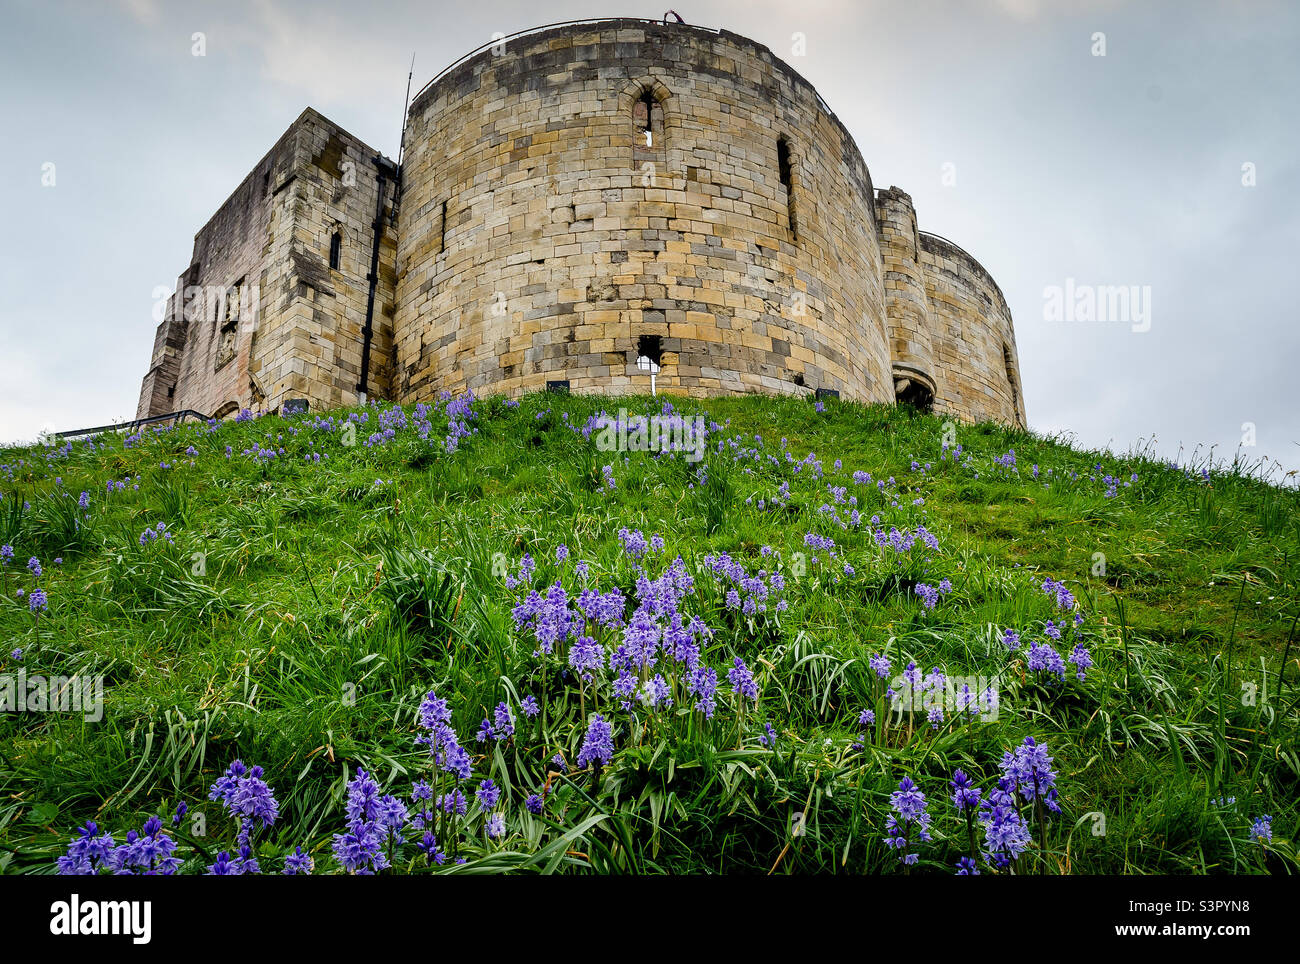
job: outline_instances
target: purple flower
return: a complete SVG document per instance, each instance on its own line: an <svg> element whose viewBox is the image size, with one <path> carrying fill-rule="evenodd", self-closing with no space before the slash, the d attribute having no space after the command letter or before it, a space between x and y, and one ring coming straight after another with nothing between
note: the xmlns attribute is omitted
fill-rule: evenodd
<svg viewBox="0 0 1300 964"><path fill-rule="evenodd" d="M521 701L521 709L524 714L531 718L537 716L540 711L537 701L531 694L523 697Z"/></svg>
<svg viewBox="0 0 1300 964"><path fill-rule="evenodd" d="M507 739L513 735L515 731L513 714L506 702L501 701L494 711L494 720L493 735L496 740L501 741Z"/></svg>
<svg viewBox="0 0 1300 964"><path fill-rule="evenodd" d="M1272 839L1272 834L1271 823L1272 819L1271 815L1262 815L1254 820L1251 829L1251 838L1262 844L1271 843Z"/></svg>
<svg viewBox="0 0 1300 964"><path fill-rule="evenodd" d="M39 588L33 588L28 598L29 608L33 613L47 609L47 597L45 591Z"/></svg>
<svg viewBox="0 0 1300 964"><path fill-rule="evenodd" d="M1068 661L1076 666L1076 676L1079 681L1084 681L1086 674L1086 670L1092 666L1093 662L1089 653L1082 643L1076 643Z"/></svg>
<svg viewBox="0 0 1300 964"><path fill-rule="evenodd" d="M584 769L592 765L608 765L613 755L612 726L599 714L594 714L589 724L577 761L578 767Z"/></svg>
<svg viewBox="0 0 1300 964"><path fill-rule="evenodd" d="M927 842L931 840L928 829L931 818L928 812L926 798L910 778L905 776L900 782L898 790L891 793L890 802L892 812L886 823L888 837L885 841L886 846L900 851L899 860L907 865L917 863L918 855L908 851L910 843ZM915 829L915 841L909 841L909 835Z"/></svg>
<svg viewBox="0 0 1300 964"><path fill-rule="evenodd" d="M304 853L301 846L297 846L294 853L286 856L283 875L309 875L313 872L314 866L313 858L308 854Z"/></svg>
<svg viewBox="0 0 1300 964"><path fill-rule="evenodd" d="M535 815L541 815L544 808L544 803L543 798L539 795L534 793L529 795L525 801L525 806L528 811Z"/></svg>
<svg viewBox="0 0 1300 964"><path fill-rule="evenodd" d="M332 850L335 858L347 873L359 875L371 875L390 866L389 853L392 847L402 842L402 830L407 821L408 814L405 806L395 797L381 794L377 782L364 769L358 769L353 779L348 785L348 795L346 807L347 829L344 833L334 835Z"/></svg>
<svg viewBox="0 0 1300 964"><path fill-rule="evenodd" d="M215 781L209 791L208 798L215 801L219 800L227 811L240 820L239 841L241 845L248 845L256 829L269 827L278 817L278 805L269 786L261 779L263 772L260 766L246 768L242 761L236 759L221 778Z"/></svg>
<svg viewBox="0 0 1300 964"><path fill-rule="evenodd" d="M1030 671L1047 673L1056 676L1060 679L1064 679L1065 664L1058 652L1047 643L1039 644L1031 640L1027 664Z"/></svg>
<svg viewBox="0 0 1300 964"><path fill-rule="evenodd" d="M958 859L956 875L980 875L980 872L974 860L968 856L964 856Z"/></svg>
<svg viewBox="0 0 1300 964"><path fill-rule="evenodd" d="M914 589L914 593L922 598L923 605L927 609L933 609L937 603L939 595L938 590L924 583L918 583Z"/></svg>
<svg viewBox="0 0 1300 964"><path fill-rule="evenodd" d="M728 678L734 692L739 696L757 702L758 696L758 689L751 672L740 657L735 657L733 667L728 672Z"/></svg>
<svg viewBox="0 0 1300 964"><path fill-rule="evenodd" d="M479 789L476 792L476 797L482 809L486 811L494 807L500 798L502 792L491 779L486 779L481 782Z"/></svg>
<svg viewBox="0 0 1300 964"><path fill-rule="evenodd" d="M1008 782L1010 793L1018 792L1027 801L1040 799L1051 812L1060 812L1056 802L1057 794L1054 785L1057 775L1051 768L1052 761L1045 744L1038 743L1031 737L1026 737L1023 744L1004 754L1001 766L1004 777Z"/></svg>
<svg viewBox="0 0 1300 964"><path fill-rule="evenodd" d="M1031 839L1028 827L1016 808L1014 798L1009 788L1013 785L1004 778L982 803L980 819L985 831L985 846L990 860L998 867L1006 867L1020 856L1029 845Z"/></svg>
<svg viewBox="0 0 1300 964"><path fill-rule="evenodd" d="M691 675L688 685L688 691L697 698L693 708L703 713L706 719L711 719L716 709L717 672L710 667L698 666Z"/></svg>
<svg viewBox="0 0 1300 964"><path fill-rule="evenodd" d="M73 838L65 855L58 858L57 863L60 875L93 875L105 870L112 871L116 869L112 864L112 856L115 852L115 844L112 836L107 833L101 835L95 822L89 821L77 831L77 836Z"/></svg>
<svg viewBox="0 0 1300 964"><path fill-rule="evenodd" d="M950 785L954 792L952 798L954 805L958 811L978 808L981 800L981 792L961 769L956 769Z"/></svg>
<svg viewBox="0 0 1300 964"><path fill-rule="evenodd" d="M29 560L27 567L34 577L39 578L42 574L42 568L38 558L33 556Z"/></svg>
<svg viewBox="0 0 1300 964"><path fill-rule="evenodd" d="M634 560L640 559L648 549L648 544L643 534L638 530L630 530L625 527L619 530L619 538L625 553Z"/></svg>

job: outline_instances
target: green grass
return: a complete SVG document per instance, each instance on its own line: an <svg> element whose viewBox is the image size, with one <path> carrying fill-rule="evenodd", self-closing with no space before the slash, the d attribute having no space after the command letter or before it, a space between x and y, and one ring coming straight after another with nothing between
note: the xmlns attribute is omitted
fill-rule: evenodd
<svg viewBox="0 0 1300 964"><path fill-rule="evenodd" d="M678 404L719 422L703 461L604 452L572 429L603 408L654 413L664 400L531 395L511 409L500 398L476 402L475 434L445 452L446 415L435 410L426 442L413 412L385 445L365 445L382 415L372 406L349 446L341 411L322 429L315 414L154 433L0 452L0 541L16 551L0 580L0 675L103 677L103 719L67 713L6 713L0 721L0 873L51 872L77 826L91 818L117 837L184 800L192 811L175 833L187 872L200 871L234 840L234 824L206 792L234 758L262 765L280 803L280 818L257 838L264 870L301 843L321 872L335 872L331 836L343 829L346 783L363 766L395 795L434 775L427 751L415 744L417 708L430 690L447 699L478 779L489 776L506 791L507 836L486 841L475 803L458 831L440 824L439 841L467 862L441 871L895 873L905 869L884 843L891 791L908 775L929 798L933 837L910 872L948 872L967 849L966 824L949 803L948 779L958 766L989 789L1003 754L1032 735L1054 756L1061 812L1045 820L1025 806L1034 839L1014 873L1246 873L1294 871L1300 724L1296 635L1300 497L1235 466L1170 467L1142 455L1115 457L994 425L957 426L962 458L940 458L943 420L901 409L754 397ZM561 662L534 659L535 640L517 630L510 612L523 595L505 587L526 552L538 563L531 585L581 588L573 564L588 560L594 585L635 595L637 572L618 544L621 527L663 535L666 551L646 561L651 578L680 554L696 582L683 607L714 630L703 660L719 672L718 713L706 722L677 678L674 711L623 713L600 686L560 677ZM893 662L997 681L997 720L893 716L867 658L882 652ZM1039 587L1045 577L1066 582L1087 617L1059 649L1083 642L1095 663L1084 681L1047 682L1000 642L1007 627L1037 641L1059 611ZM703 558L724 551L752 571L784 571L788 609L748 618L729 609ZM595 706L614 721L615 759L598 772L557 773L547 761L558 752L573 765ZM878 551L866 519L906 529L922 524L939 539L939 551ZM516 709L517 734L499 745L473 742L478 723L503 699ZM864 525L843 529L818 507L833 501L828 484L858 499ZM739 705L725 677L737 655L755 672L759 704ZM912 588L947 577L954 589L928 610ZM38 617L15 592L41 585L50 604ZM804 545L810 531L836 540L835 562ZM1253 818L1273 816L1271 845L1250 838ZM527 814L522 798L547 787L545 816ZM395 861L401 870L427 870L409 843ZM536 721L517 712L526 693L546 704ZM243 453L259 444L285 450L270 462ZM161 522L171 536L140 545L141 532ZM858 714L879 711L862 744ZM31 555L45 566L39 582L23 567ZM733 458L762 436L761 457ZM767 723L778 733L774 750L759 743ZM792 468L813 452L823 472ZM1014 469L993 463L1014 448ZM1109 497L1103 474L1123 480ZM771 506L783 482L789 501ZM105 482L132 478L110 495Z"/></svg>

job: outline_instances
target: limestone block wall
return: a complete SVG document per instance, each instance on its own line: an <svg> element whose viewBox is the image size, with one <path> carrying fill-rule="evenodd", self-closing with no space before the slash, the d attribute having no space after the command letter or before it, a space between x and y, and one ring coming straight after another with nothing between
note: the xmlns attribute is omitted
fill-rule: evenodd
<svg viewBox="0 0 1300 964"><path fill-rule="evenodd" d="M932 322L921 260L921 238L910 197L895 186L877 193L876 205L881 251L886 314L889 334L893 374L898 385L911 380L922 382L933 396L942 398L943 390L938 381L939 369L935 364L931 335Z"/></svg>
<svg viewBox="0 0 1300 964"><path fill-rule="evenodd" d="M801 392L828 387L860 401L893 400L871 176L850 137L806 82L759 44L723 31L615 20L548 30L509 40L500 56L486 50L444 75L414 99L408 118L397 258L396 394L402 401L426 399L440 390L519 393L565 379L574 391L647 391L649 379L634 367L641 336L657 337L662 351L659 390L699 396L720 392Z"/></svg>
<svg viewBox="0 0 1300 964"><path fill-rule="evenodd" d="M986 270L960 247L936 235L921 233L921 259L932 326L931 339L942 390L935 403L936 411L948 412L968 420L989 420L1025 425L1026 421L1011 314L1000 289Z"/></svg>
<svg viewBox="0 0 1300 964"><path fill-rule="evenodd" d="M396 191L396 167L382 158L389 172L382 183L383 201L379 203L381 185L375 150L311 110L297 121L292 182L285 187L283 204L293 223L287 249L273 258L275 267L268 279L285 307L262 326L250 368L273 404L286 397L307 399L313 411L357 404L376 217L381 221L378 273L366 383L368 395L387 399L391 394L392 330L396 233L392 207ZM331 267L331 256L335 247L339 267Z"/></svg>

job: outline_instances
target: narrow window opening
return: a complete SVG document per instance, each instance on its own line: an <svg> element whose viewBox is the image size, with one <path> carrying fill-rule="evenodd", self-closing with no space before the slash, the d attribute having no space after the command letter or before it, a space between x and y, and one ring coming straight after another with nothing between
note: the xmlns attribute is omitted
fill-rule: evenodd
<svg viewBox="0 0 1300 964"><path fill-rule="evenodd" d="M341 249L342 239L341 232L335 231L331 239L329 261L330 268L336 270L340 269L341 261Z"/></svg>
<svg viewBox="0 0 1300 964"><path fill-rule="evenodd" d="M658 335L642 335L638 337L637 350L637 364L640 369L658 372L662 361L662 337Z"/></svg>
<svg viewBox="0 0 1300 964"><path fill-rule="evenodd" d="M796 240L798 236L794 190L792 180L792 160L789 142L782 136L777 143L777 154L779 178L785 192L788 220L791 237Z"/></svg>
<svg viewBox="0 0 1300 964"><path fill-rule="evenodd" d="M440 217L440 229L438 253L442 253L445 249L446 235L446 228L448 208L448 204L447 200L443 200L441 204Z"/></svg>
<svg viewBox="0 0 1300 964"><path fill-rule="evenodd" d="M1015 377L1012 356L1008 345L1004 344L1003 349L1005 371L1011 394L1013 405L1017 419L1020 406L1018 388Z"/></svg>
<svg viewBox="0 0 1300 964"><path fill-rule="evenodd" d="M635 128L640 135L644 137L644 147L654 147L654 131L656 114L659 110L659 106L652 92L648 89L643 91L633 109L633 116Z"/></svg>

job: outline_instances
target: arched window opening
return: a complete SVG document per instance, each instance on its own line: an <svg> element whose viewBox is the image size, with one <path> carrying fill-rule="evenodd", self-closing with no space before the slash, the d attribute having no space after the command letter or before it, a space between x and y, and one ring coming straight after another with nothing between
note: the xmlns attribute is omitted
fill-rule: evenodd
<svg viewBox="0 0 1300 964"><path fill-rule="evenodd" d="M778 171L780 182L785 192L789 228L792 239L798 240L797 223L794 188L793 183L793 162L789 143L783 135L778 139L777 148Z"/></svg>
<svg viewBox="0 0 1300 964"><path fill-rule="evenodd" d="M662 128L662 117L660 107L651 90L645 88L633 107L633 115L634 125L639 137L644 138L644 144L637 145L649 148L655 147L655 126Z"/></svg>
<svg viewBox="0 0 1300 964"><path fill-rule="evenodd" d="M336 230L331 238L329 260L329 264L330 268L336 270L340 269L341 261L341 249L342 239L341 232Z"/></svg>

